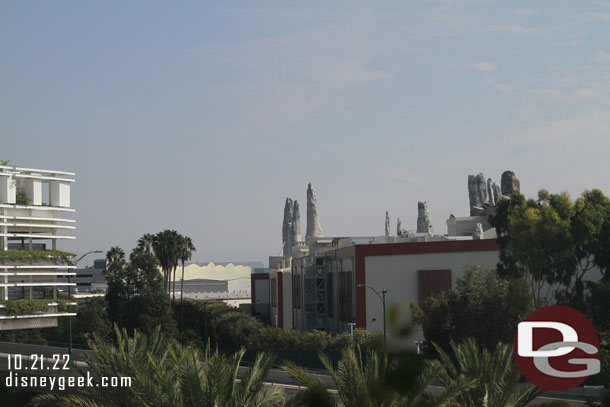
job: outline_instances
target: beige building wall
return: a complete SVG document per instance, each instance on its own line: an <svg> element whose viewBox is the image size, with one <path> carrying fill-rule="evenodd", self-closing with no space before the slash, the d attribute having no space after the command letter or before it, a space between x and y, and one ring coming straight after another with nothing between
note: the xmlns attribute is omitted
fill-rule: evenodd
<svg viewBox="0 0 610 407"><path fill-rule="evenodd" d="M371 286L379 291L387 289L386 304L387 312L393 304L407 304L418 301L418 270L451 270L452 288L455 288L457 279L463 275L465 268L474 263L478 264L485 269L495 269L499 259L499 251L479 251L477 252L464 252L375 256L369 256L365 257L366 285ZM383 332L383 322L382 303L378 296L370 289L366 289L366 322L367 330L371 332ZM420 329L413 338L414 341L424 339Z"/></svg>

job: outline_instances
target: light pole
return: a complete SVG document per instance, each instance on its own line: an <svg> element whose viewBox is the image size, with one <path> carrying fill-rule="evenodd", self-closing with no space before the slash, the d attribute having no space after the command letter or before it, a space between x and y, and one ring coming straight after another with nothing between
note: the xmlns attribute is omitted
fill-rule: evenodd
<svg viewBox="0 0 610 407"><path fill-rule="evenodd" d="M350 327L350 334L353 339L354 333L354 328L356 324L355 322L351 322L349 323Z"/></svg>
<svg viewBox="0 0 610 407"><path fill-rule="evenodd" d="M371 289L379 298L382 302L383 312L383 326L384 344L388 345L387 344L386 320L386 295L387 291L388 290L384 289L381 291L379 291L372 287L367 285L362 284L358 284L357 287L365 287Z"/></svg>
<svg viewBox="0 0 610 407"><path fill-rule="evenodd" d="M72 358L72 327L71 316L69 316L69 359L71 362ZM87 252L80 257L75 261L71 261L69 265L75 266L85 257L90 254L97 253L103 253L103 251L99 250L94 250L96 251L91 251ZM71 288L70 284L71 280L71 276L69 274L68 277L68 301L72 300L71 299Z"/></svg>

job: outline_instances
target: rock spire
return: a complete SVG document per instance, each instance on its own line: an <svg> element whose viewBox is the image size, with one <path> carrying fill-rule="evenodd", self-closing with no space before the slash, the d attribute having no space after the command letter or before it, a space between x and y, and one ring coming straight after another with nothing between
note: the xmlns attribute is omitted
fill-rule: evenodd
<svg viewBox="0 0 610 407"><path fill-rule="evenodd" d="M318 209L318 205L316 196L315 191L309 182L307 190L307 219L306 236L306 240L313 237L319 237L324 235L320 226Z"/></svg>

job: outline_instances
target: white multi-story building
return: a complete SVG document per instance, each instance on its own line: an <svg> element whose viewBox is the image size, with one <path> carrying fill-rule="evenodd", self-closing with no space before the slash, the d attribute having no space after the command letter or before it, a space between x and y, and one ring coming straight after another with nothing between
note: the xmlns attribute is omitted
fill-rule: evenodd
<svg viewBox="0 0 610 407"><path fill-rule="evenodd" d="M58 293L58 287L69 283L57 281L58 276L73 276L74 272L70 260L73 255L58 250L58 243L67 239L74 239L75 220L68 218L76 211L70 207L70 190L75 174L70 172L36 169L2 165L0 169L0 330L48 327L57 326L58 317L77 315L70 311L72 304L63 293Z"/></svg>

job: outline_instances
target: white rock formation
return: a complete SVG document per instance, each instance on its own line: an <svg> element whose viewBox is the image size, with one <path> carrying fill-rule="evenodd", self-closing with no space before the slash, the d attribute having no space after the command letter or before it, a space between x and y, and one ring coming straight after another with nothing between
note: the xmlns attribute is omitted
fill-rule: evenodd
<svg viewBox="0 0 610 407"><path fill-rule="evenodd" d="M488 204L491 206L495 206L496 202L494 195L493 188L493 182L491 178L488 178L487 181L487 188Z"/></svg>
<svg viewBox="0 0 610 407"><path fill-rule="evenodd" d="M324 235L320 226L317 200L315 191L309 182L307 192L307 217L306 240L312 237L319 237Z"/></svg>
<svg viewBox="0 0 610 407"><path fill-rule="evenodd" d="M470 216L477 216L485 214L485 204L489 204L487 184L483 173L479 173L478 175L468 175L468 183L470 206Z"/></svg>
<svg viewBox="0 0 610 407"><path fill-rule="evenodd" d="M515 193L520 193L520 182L513 171L507 170L502 174L501 179L501 191L504 196L510 196Z"/></svg>
<svg viewBox="0 0 610 407"><path fill-rule="evenodd" d="M283 256L290 257L292 254L292 248L297 242L301 241L300 228L300 219L299 206L297 201L290 198L286 198L282 231L283 247Z"/></svg>
<svg viewBox="0 0 610 407"><path fill-rule="evenodd" d="M299 205L297 200L294 200L293 209L293 233L294 243L300 242L302 239L301 240L300 218L300 212Z"/></svg>
<svg viewBox="0 0 610 407"><path fill-rule="evenodd" d="M496 183L494 182L492 185L492 187L494 198L495 203L497 204L502 197L504 195L502 195L500 186Z"/></svg>
<svg viewBox="0 0 610 407"><path fill-rule="evenodd" d="M284 215L282 229L283 256L290 256L291 250L294 244L293 240L293 223L294 213L293 200L290 198L286 198L285 206L284 211Z"/></svg>
<svg viewBox="0 0 610 407"><path fill-rule="evenodd" d="M389 215L388 211L386 211L385 220L385 235L386 237L390 236L390 222Z"/></svg>
<svg viewBox="0 0 610 407"><path fill-rule="evenodd" d="M399 218L397 218L397 236L405 236L407 235L407 231L406 230L402 228L401 223L401 219Z"/></svg>
<svg viewBox="0 0 610 407"><path fill-rule="evenodd" d="M483 238L483 232L484 234L483 228L481 223L477 223L473 232L473 240L479 240Z"/></svg>
<svg viewBox="0 0 610 407"><path fill-rule="evenodd" d="M432 224L428 207L427 202L418 202L418 208L417 229L417 233L426 233L430 235L434 235L434 229Z"/></svg>

